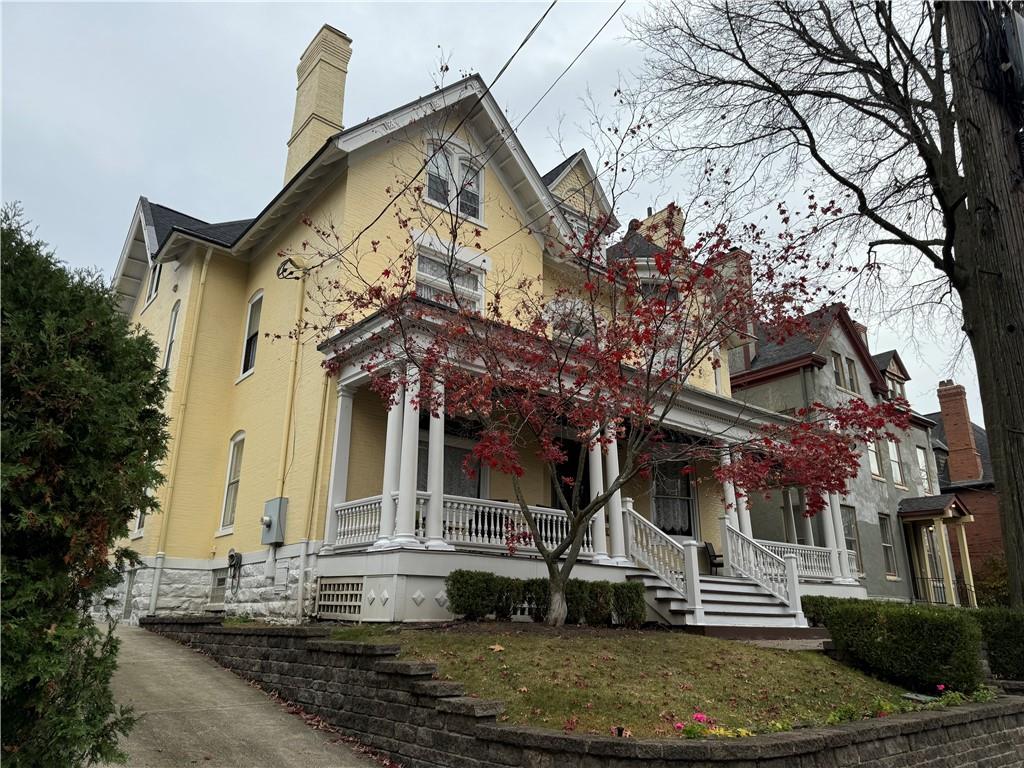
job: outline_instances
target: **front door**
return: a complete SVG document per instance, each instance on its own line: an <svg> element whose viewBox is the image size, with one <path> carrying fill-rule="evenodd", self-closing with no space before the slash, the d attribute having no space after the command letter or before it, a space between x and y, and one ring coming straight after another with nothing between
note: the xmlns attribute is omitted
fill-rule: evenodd
<svg viewBox="0 0 1024 768"><path fill-rule="evenodd" d="M656 466L654 474L654 492L653 521L655 525L667 534L678 540L696 538L698 534L697 525L696 504L691 470L684 462L666 462Z"/></svg>

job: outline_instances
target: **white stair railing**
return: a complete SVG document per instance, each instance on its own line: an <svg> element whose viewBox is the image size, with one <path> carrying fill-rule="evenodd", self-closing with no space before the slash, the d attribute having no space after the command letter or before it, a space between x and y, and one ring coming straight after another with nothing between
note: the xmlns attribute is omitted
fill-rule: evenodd
<svg viewBox="0 0 1024 768"><path fill-rule="evenodd" d="M753 539L745 535L725 522L723 528L725 536L725 563L733 572L749 578L788 605L792 606L794 598L799 606L799 597L792 585L796 583L796 556L790 553L785 560L777 555ZM792 579L787 572L787 562L792 564Z"/></svg>
<svg viewBox="0 0 1024 768"><path fill-rule="evenodd" d="M680 594L686 600L689 595L687 581L693 581L695 588L692 592L699 593L698 577L687 578L688 572L687 552L683 545L676 541L639 514L628 504L624 504L623 514L628 545L627 553L636 562L654 573ZM691 556L689 564L696 573L696 558Z"/></svg>

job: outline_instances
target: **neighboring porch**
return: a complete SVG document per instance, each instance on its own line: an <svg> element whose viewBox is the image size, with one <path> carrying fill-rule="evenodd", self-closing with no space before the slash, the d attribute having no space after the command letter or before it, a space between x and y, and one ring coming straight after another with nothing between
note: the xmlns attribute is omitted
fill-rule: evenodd
<svg viewBox="0 0 1024 768"><path fill-rule="evenodd" d="M903 526L913 572L914 600L925 603L977 607L977 603L965 525L974 521L972 517L955 494L943 494L934 496L905 499L900 504L899 517ZM962 573L956 573L951 548L951 539L955 535L961 556Z"/></svg>

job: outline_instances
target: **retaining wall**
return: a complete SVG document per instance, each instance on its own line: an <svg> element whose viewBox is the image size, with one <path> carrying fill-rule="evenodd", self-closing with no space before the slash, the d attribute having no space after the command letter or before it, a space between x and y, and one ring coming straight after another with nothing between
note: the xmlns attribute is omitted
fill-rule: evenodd
<svg viewBox="0 0 1024 768"><path fill-rule="evenodd" d="M672 765L724 768L835 768L839 766L876 766L890 768L962 768L1024 765L1024 697L1010 697L938 711L911 713L827 728L811 729L732 740L640 740L580 735L496 723L503 704L467 696L459 683L433 679L437 670L434 664L399 660L399 646L328 641L329 630L321 627L224 627L206 618L141 618L140 625L207 653L225 667L321 717L341 731L385 753L407 768L514 766L540 768L665 768Z"/></svg>

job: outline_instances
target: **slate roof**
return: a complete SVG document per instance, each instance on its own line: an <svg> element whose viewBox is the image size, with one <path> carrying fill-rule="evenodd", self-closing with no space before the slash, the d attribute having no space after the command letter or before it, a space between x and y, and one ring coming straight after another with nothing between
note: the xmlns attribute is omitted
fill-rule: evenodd
<svg viewBox="0 0 1024 768"><path fill-rule="evenodd" d="M940 488L955 487L994 483L994 475L992 467L989 443L985 429L972 422L972 426L976 447L980 457L982 468L982 476L980 480L966 481L951 483L948 472L948 463L944 461L938 462ZM941 411L924 415L925 417L935 422L936 426L932 430L932 436L933 448L944 451L948 453L948 443Z"/></svg>
<svg viewBox="0 0 1024 768"><path fill-rule="evenodd" d="M580 150L566 158L553 168L546 173L542 175L541 179L545 186L549 186L575 161L583 150Z"/></svg>
<svg viewBox="0 0 1024 768"><path fill-rule="evenodd" d="M785 362L803 357L816 352L835 319L839 305L832 305L815 311L806 316L807 327L804 331L789 336L779 343L764 341L766 335L764 327L756 329L755 335L763 341L758 344L756 353L748 370L757 370L771 367Z"/></svg>
<svg viewBox="0 0 1024 768"><path fill-rule="evenodd" d="M226 246L232 245L238 238L252 220L248 219L217 223L210 223L157 203L149 203L150 218L157 237L157 248L162 247L174 228L185 231Z"/></svg>
<svg viewBox="0 0 1024 768"><path fill-rule="evenodd" d="M606 251L607 262L613 262L625 256L631 259L652 259L658 253L663 250L637 229L631 229L620 241L609 247Z"/></svg>
<svg viewBox="0 0 1024 768"><path fill-rule="evenodd" d="M888 351L872 355L872 359L878 369L883 372L887 370L893 358L896 354L896 350L890 350Z"/></svg>
<svg viewBox="0 0 1024 768"><path fill-rule="evenodd" d="M928 496L903 498L899 503L899 513L942 512L949 507L952 503L957 501L957 496L951 493Z"/></svg>

